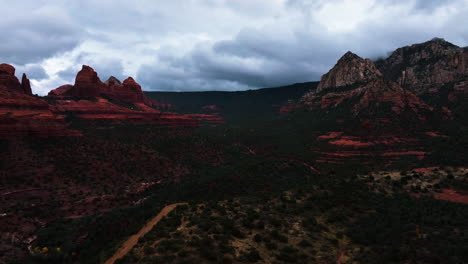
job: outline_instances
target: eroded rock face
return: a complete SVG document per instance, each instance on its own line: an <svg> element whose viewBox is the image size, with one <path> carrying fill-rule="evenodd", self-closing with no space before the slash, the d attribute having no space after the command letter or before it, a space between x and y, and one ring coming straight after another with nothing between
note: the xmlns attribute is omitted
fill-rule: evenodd
<svg viewBox="0 0 468 264"><path fill-rule="evenodd" d="M69 84L65 85L63 85L55 89L50 91L48 94L49 97L58 97L71 96L72 94L73 85Z"/></svg>
<svg viewBox="0 0 468 264"><path fill-rule="evenodd" d="M346 86L351 85L358 83L365 83L378 78L382 76L382 75L376 67L373 62L368 59L364 59L351 52L347 52L345 55L340 58L335 66L326 74L321 77L320 84L317 89L317 93L320 93L325 90L330 88L334 88Z"/></svg>
<svg viewBox="0 0 468 264"><path fill-rule="evenodd" d="M438 92L443 86L452 82L456 82L464 79L468 79L468 50L459 47L442 39L434 39L430 41L400 48L394 51L391 56L384 60L380 60L376 62L378 68L387 79L397 82L401 86L417 94L434 93Z"/></svg>
<svg viewBox="0 0 468 264"><path fill-rule="evenodd" d="M112 76L104 83L109 87L113 87L122 85L122 82L115 77L113 76Z"/></svg>
<svg viewBox="0 0 468 264"><path fill-rule="evenodd" d="M126 79L123 83L115 77L111 76L105 83L105 88L101 94L109 97L117 99L124 102L133 103L145 103L145 97L142 91L141 87L134 79L130 77Z"/></svg>
<svg viewBox="0 0 468 264"><path fill-rule="evenodd" d="M21 85L23 90L25 94L32 95L32 91L30 83L30 81L27 77L25 73L23 73L22 78L22 80Z"/></svg>
<svg viewBox="0 0 468 264"><path fill-rule="evenodd" d="M3 63L1 64L0 65L0 74L13 75L15 75L15 68L11 65Z"/></svg>
<svg viewBox="0 0 468 264"><path fill-rule="evenodd" d="M107 99L100 97L95 100L88 100L84 99L78 100L64 100L60 99L55 101L52 110L57 116L63 116L69 113L73 113L74 118L90 121L109 121L119 123L123 122L137 124L156 124L165 127L197 127L199 124L199 120L189 116L166 112L162 112L148 106L143 103L136 103L134 109L132 109L122 106L113 103Z"/></svg>
<svg viewBox="0 0 468 264"><path fill-rule="evenodd" d="M0 138L5 138L31 136L39 136L43 137L54 136L79 135L81 134L79 132L66 129L66 124L62 118L53 114L50 109L50 107L47 103L40 99L23 93L19 91L13 91L1 85L0 86Z"/></svg>
<svg viewBox="0 0 468 264"><path fill-rule="evenodd" d="M423 103L419 98L409 91L405 91L402 87L391 81L385 80L372 61L364 59L350 52L348 52L339 60L335 67L322 77L323 84L319 86L320 90L306 94L302 99L303 103L312 109L330 109L340 107L346 102L353 102L349 107L352 115L357 116L363 113L366 115L381 112L401 114L405 108L417 113L422 110L431 111L430 107Z"/></svg>
<svg viewBox="0 0 468 264"><path fill-rule="evenodd" d="M433 111L430 107L422 102L417 96L412 93L401 88L400 86L393 82L380 78L369 83L362 88L363 92L362 96L357 104L354 105L353 112L356 116L364 111L376 111L373 109L369 109L372 104L384 104L386 103L390 105L390 110L397 114L401 114L406 109L416 113L423 111Z"/></svg>
<svg viewBox="0 0 468 264"><path fill-rule="evenodd" d="M72 92L72 96L83 97L96 97L100 95L104 87L104 83L102 83L97 74L90 66L83 65L82 70L77 74Z"/></svg>
<svg viewBox="0 0 468 264"><path fill-rule="evenodd" d="M122 99L124 97L130 102L136 102L134 103L140 102L144 102L145 98L145 97L142 91L140 84L137 83L132 77L128 77L122 84L125 89L125 93L121 95Z"/></svg>
<svg viewBox="0 0 468 264"><path fill-rule="evenodd" d="M0 64L0 85L1 85L5 86L3 87L12 91L23 92L24 94L24 91L19 81L15 75L15 69L12 65L6 64Z"/></svg>
<svg viewBox="0 0 468 264"><path fill-rule="evenodd" d="M83 65L82 70L76 75L75 85L71 86L62 86L49 92L49 96L54 97L72 96L79 97L98 97L102 96L119 100L123 102L134 103L144 103L146 99L139 84L131 77L127 78L123 83L112 75L106 82L102 82L95 71L90 66Z"/></svg>

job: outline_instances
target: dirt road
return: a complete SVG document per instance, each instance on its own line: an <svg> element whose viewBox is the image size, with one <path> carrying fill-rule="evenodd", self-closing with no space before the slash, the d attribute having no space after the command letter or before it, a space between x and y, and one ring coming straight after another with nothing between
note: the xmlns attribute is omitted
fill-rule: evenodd
<svg viewBox="0 0 468 264"><path fill-rule="evenodd" d="M137 244L138 240L151 230L163 217L167 215L179 205L184 205L187 203L175 203L177 204L172 204L165 207L150 221L136 234L131 236L130 238L126 240L113 256L103 263L105 264L114 264L115 261L123 257Z"/></svg>

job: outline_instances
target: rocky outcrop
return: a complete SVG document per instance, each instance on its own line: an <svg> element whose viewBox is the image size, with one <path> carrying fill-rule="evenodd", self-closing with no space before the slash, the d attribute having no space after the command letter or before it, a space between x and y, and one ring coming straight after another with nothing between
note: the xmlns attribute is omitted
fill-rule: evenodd
<svg viewBox="0 0 468 264"><path fill-rule="evenodd" d="M7 64L0 64L0 138L9 138L29 136L39 136L43 137L52 136L79 135L78 132L66 129L66 123L62 118L58 117L51 112L49 104L39 98L31 96L32 94L29 80L25 74L23 74L21 84L15 75L15 68Z"/></svg>
<svg viewBox="0 0 468 264"><path fill-rule="evenodd" d="M25 73L23 73L22 78L21 84L22 90L23 90L25 94L32 95L32 91L30 83L30 81L27 77Z"/></svg>
<svg viewBox="0 0 468 264"><path fill-rule="evenodd" d="M311 150L317 155L317 163L339 164L343 164L351 162L355 162L361 164L379 164L379 166L389 166L397 162L410 159L417 160L423 160L428 153L418 139L394 134L390 134L375 136L351 136L341 132L329 132L317 138L317 140L322 146L326 143L327 147L325 151L323 148L315 148Z"/></svg>
<svg viewBox="0 0 468 264"><path fill-rule="evenodd" d="M14 91L24 93L24 91L19 81L15 75L15 69L12 65L6 64L0 64L0 85L4 86L4 88Z"/></svg>
<svg viewBox="0 0 468 264"><path fill-rule="evenodd" d="M321 77L320 83L317 89L317 93L321 93L323 91L327 89L352 85L358 83L366 83L372 80L379 79L382 75L376 67L373 62L368 59L364 59L351 52L348 52L340 58L335 66L326 74Z"/></svg>
<svg viewBox="0 0 468 264"><path fill-rule="evenodd" d="M48 104L42 100L19 91L13 91L1 85L0 86L0 138L5 138L31 136L38 136L42 137L55 136L78 135L81 133L66 129L66 124L63 118L57 116L52 113Z"/></svg>
<svg viewBox="0 0 468 264"><path fill-rule="evenodd" d="M96 97L100 95L104 87L104 83L102 83L97 74L90 66L83 65L82 70L78 73L76 77L74 86L72 90L72 95L78 97Z"/></svg>
<svg viewBox="0 0 468 264"><path fill-rule="evenodd" d="M82 69L78 74L76 78L75 85L64 85L48 93L51 98L52 109L55 114L64 118L79 119L91 121L107 121L120 123L124 122L129 123L141 124L146 123L172 127L196 127L202 122L206 124L219 124L225 121L217 115L181 115L173 113L160 111L161 106L158 102L147 99L144 95L140 85L131 76L122 82L116 78L112 76L105 82L101 82L96 72L90 67L84 65Z"/></svg>
<svg viewBox="0 0 468 264"><path fill-rule="evenodd" d="M122 85L122 82L115 77L114 76L110 76L108 80L104 83L109 87L114 87Z"/></svg>
<svg viewBox="0 0 468 264"><path fill-rule="evenodd" d="M55 89L50 91L48 94L49 97L60 97L71 96L72 94L73 85L69 84L65 85L63 85Z"/></svg>
<svg viewBox="0 0 468 264"><path fill-rule="evenodd" d="M396 50L387 58L376 62L378 68L386 78L395 82L412 92L418 95L428 93L436 93L445 85L462 80L468 79L468 50L459 47L442 39L437 38L430 41L400 48Z"/></svg>
<svg viewBox="0 0 468 264"><path fill-rule="evenodd" d="M53 101L52 111L58 116L68 117L68 118L85 120L90 121L104 121L118 123L147 124L155 124L164 127L196 127L200 124L198 120L189 116L166 112L162 112L156 109L150 107L142 103L135 104L133 109L113 103L106 98L98 97L99 98L89 100L85 99L78 100L60 99Z"/></svg>
<svg viewBox="0 0 468 264"><path fill-rule="evenodd" d="M348 102L349 111L353 116L357 116L361 114L365 115L387 113L401 114L404 109L408 109L416 113L424 111L431 111L430 107L425 104L416 96L412 93L405 90L397 84L391 81L385 80L372 61L360 57L348 51L328 73L322 76L322 80L317 91L310 92L303 96L302 103L307 106L312 110L317 109L327 110L340 107L344 105Z"/></svg>
<svg viewBox="0 0 468 264"><path fill-rule="evenodd" d="M124 97L130 102L136 102L134 103L144 102L145 97L142 91L140 84L137 83L132 77L128 77L125 81L124 79L123 85L125 93L124 93L119 96Z"/></svg>
<svg viewBox="0 0 468 264"><path fill-rule="evenodd" d="M126 79L123 83L115 77L111 76L105 83L105 88L100 95L102 95L117 99L124 102L133 103L144 103L146 99L140 86L134 79L130 77Z"/></svg>
<svg viewBox="0 0 468 264"><path fill-rule="evenodd" d="M3 63L1 64L0 65L0 74L5 75L13 75L14 77L15 73L15 68L11 65Z"/></svg>
<svg viewBox="0 0 468 264"><path fill-rule="evenodd" d="M322 135L317 138L317 146L327 145L326 151L318 147L312 150L319 156L317 162L343 164L341 163L354 162L390 165L401 160L420 160L425 158L427 151L419 139L427 137L425 128L429 128L434 116L440 116L444 119L451 119L451 112L446 108L441 108L439 115L434 115L434 108L426 104L414 93L398 84L396 79L389 79L388 73L385 68L375 66L373 62L363 59L352 53L348 53L338 61L333 69L323 76L318 90L310 92L304 95L300 102L310 111L320 111L319 117L336 124L333 131L324 130ZM463 89L461 83L458 89L457 98ZM416 79L415 83L425 78Z"/></svg>
<svg viewBox="0 0 468 264"><path fill-rule="evenodd" d="M49 96L58 98L66 96L83 97L81 98L98 97L103 96L109 98L116 99L123 102L130 103L144 103L146 99L139 84L131 77L127 78L123 83L116 78L112 76L105 82L102 82L95 71L90 66L83 65L82 70L77 74L74 86L62 86L49 92Z"/></svg>
<svg viewBox="0 0 468 264"><path fill-rule="evenodd" d="M371 105L375 104L377 109L380 104L382 107L386 104L390 105L391 111L397 114L401 114L406 109L416 113L424 111L433 111L430 107L422 102L417 96L410 92L405 90L395 83L390 81L380 78L366 84L362 87L363 93L358 103L353 106L353 113L356 115L365 111L373 111L377 110L370 107Z"/></svg>
<svg viewBox="0 0 468 264"><path fill-rule="evenodd" d="M449 104L455 105L462 102L463 101L468 102L468 78L464 80L454 83L454 84L449 92L447 99Z"/></svg>

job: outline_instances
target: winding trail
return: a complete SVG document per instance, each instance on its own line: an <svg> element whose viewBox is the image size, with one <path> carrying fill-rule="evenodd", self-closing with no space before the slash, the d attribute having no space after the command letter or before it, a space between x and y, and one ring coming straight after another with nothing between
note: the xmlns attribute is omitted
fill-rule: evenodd
<svg viewBox="0 0 468 264"><path fill-rule="evenodd" d="M185 205L188 203L177 203L171 204L166 206L137 233L138 234L133 235L125 241L112 257L103 263L106 264L114 264L115 261L125 256L138 242L139 238L143 237L147 233L152 230L152 229L161 219L167 215L179 205Z"/></svg>

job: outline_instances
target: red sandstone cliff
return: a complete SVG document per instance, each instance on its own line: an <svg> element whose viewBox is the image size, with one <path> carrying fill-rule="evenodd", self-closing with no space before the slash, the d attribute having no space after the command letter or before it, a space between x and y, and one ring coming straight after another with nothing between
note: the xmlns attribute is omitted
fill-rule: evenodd
<svg viewBox="0 0 468 264"><path fill-rule="evenodd" d="M25 94L32 95L32 91L30 83L30 81L27 77L25 73L23 73L22 78L22 80L21 85L23 90Z"/></svg>
<svg viewBox="0 0 468 264"><path fill-rule="evenodd" d="M180 115L173 113L163 112L155 108L159 106L159 103L147 99L144 95L140 85L131 76L122 82L116 78L112 76L105 82L101 82L96 72L89 66L83 65L82 70L77 74L75 85L65 85L49 92L49 96L52 100L53 108L53 112L57 115L62 116L71 114L76 118L87 120L138 123L146 123L157 124L162 126L179 127L196 127L201 122L209 124L218 124L223 122L222 118L214 115Z"/></svg>
<svg viewBox="0 0 468 264"><path fill-rule="evenodd" d="M113 76L109 78L106 82L102 82L93 68L83 65L82 70L78 72L73 86L68 85L60 87L49 92L48 96L57 98L66 96L83 97L81 98L98 97L103 96L119 100L119 101L131 103L144 103L146 99L140 85L131 77L127 78L123 83Z"/></svg>
<svg viewBox="0 0 468 264"><path fill-rule="evenodd" d="M379 112L385 112L389 113L400 114L406 109L416 113L423 111L429 111L432 109L422 102L417 96L391 81L385 80L380 72L370 60L362 58L350 52L345 54L329 72L322 76L319 88L315 91L305 94L302 99L302 103L307 106L311 110L323 109L324 110L336 108L346 105L349 109L350 116L357 116L361 114L367 115Z"/></svg>
<svg viewBox="0 0 468 264"><path fill-rule="evenodd" d="M8 87L1 83L0 88L0 138L4 138L30 136L39 136L43 137L52 136L79 135L78 132L66 129L66 124L62 118L58 117L52 113L48 104L42 100L24 93L22 89L18 90L13 90L11 86Z"/></svg>
<svg viewBox="0 0 468 264"><path fill-rule="evenodd" d="M396 82L405 88L417 94L432 93L436 93L444 86L451 83L468 80L468 49L459 47L442 39L437 38L430 41L400 48L396 50L387 58L376 62L377 66L386 78Z"/></svg>
<svg viewBox="0 0 468 264"><path fill-rule="evenodd" d="M8 64L0 64L0 85L4 86L4 88L11 90L9 91L14 91L24 93L23 86L22 88L21 84L15 75L15 68L12 66Z"/></svg>
<svg viewBox="0 0 468 264"><path fill-rule="evenodd" d="M362 58L353 53L349 51L341 57L338 61L336 65L327 73L322 76L320 83L317 89L317 93L320 93L325 90L331 88L342 87L359 83L366 83L372 80L378 79L382 75L371 60Z"/></svg>

